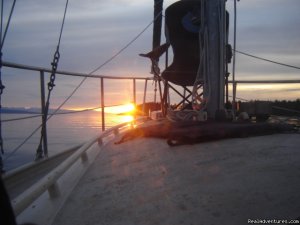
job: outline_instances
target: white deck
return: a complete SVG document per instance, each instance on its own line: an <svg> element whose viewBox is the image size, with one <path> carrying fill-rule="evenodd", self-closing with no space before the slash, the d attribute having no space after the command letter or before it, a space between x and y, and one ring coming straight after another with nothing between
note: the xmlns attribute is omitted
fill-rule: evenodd
<svg viewBox="0 0 300 225"><path fill-rule="evenodd" d="M275 135L237 139L230 139L205 143L175 147L169 147L165 140L150 138L141 138L118 145L111 144L105 147L76 187L57 217L53 224L58 225L114 225L118 224L122 225L147 224L151 225L204 224L248 224L248 219L282 219L287 220L299 218L300 214L300 134L281 134Z"/></svg>

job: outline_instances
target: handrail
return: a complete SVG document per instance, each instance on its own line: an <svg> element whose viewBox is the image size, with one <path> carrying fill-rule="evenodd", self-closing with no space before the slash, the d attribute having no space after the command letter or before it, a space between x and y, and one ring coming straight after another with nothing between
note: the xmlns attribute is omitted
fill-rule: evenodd
<svg viewBox="0 0 300 225"><path fill-rule="evenodd" d="M12 206L16 215L17 216L42 194L46 191L51 189L51 187L56 186L56 182L80 157L84 157L85 152L94 144L98 141L99 147L103 143L101 139L111 134L118 134L118 130L123 127L129 124L128 122L120 124L108 129L100 134L92 138L84 144L73 154L67 159L39 181L30 188L25 191L20 195L13 200L12 201ZM138 121L140 120L135 120Z"/></svg>
<svg viewBox="0 0 300 225"><path fill-rule="evenodd" d="M115 76L99 75L95 75L83 73L74 72L57 70L56 73L57 74L61 75L76 76L83 77L96 78L115 79L127 79L146 80L153 80L153 78L149 77L141 77L121 76ZM28 70L35 71L39 72L42 71L49 73L51 73L52 70L48 68L32 66L22 64L18 64L10 62L3 61L2 63L4 67L8 67L11 68Z"/></svg>
<svg viewBox="0 0 300 225"><path fill-rule="evenodd" d="M71 152L75 151L80 148L83 144L82 142L81 144L75 145L75 146L63 151L64 152L60 152L52 156L38 161L34 161L21 166L17 168L7 172L3 175L3 178L5 182L15 176L20 174L20 173L33 168L48 161L55 160L60 157L70 153Z"/></svg>
<svg viewBox="0 0 300 225"><path fill-rule="evenodd" d="M101 106L102 114L101 118L102 126L102 131L106 130L105 129L105 120L104 109L106 106L104 102L105 100L104 84L104 80L106 79L117 80L132 80L133 82L133 95L134 103L136 103L136 81L141 80L139 81L144 81L146 84L148 80L153 80L153 78L147 77L120 76L114 76L96 75L81 73L66 71L62 71L58 70L57 69L56 74L61 75L74 76L87 78L96 78L100 80L101 85L100 89L101 99ZM39 72L40 76L41 96L41 112L43 112L45 108L45 104L44 102L45 100L43 96L45 96L44 77L45 73L49 73L49 75L52 71L51 69L42 67L31 66L3 61L2 64L3 67L13 68L18 69ZM48 153L47 152L47 137L46 132L47 128L43 129L44 134L43 135L43 140L45 144L44 149L44 154ZM42 126L46 128L46 121L42 120ZM26 138L25 140L24 144L26 142ZM19 147L18 145L17 150ZM143 94L146 95L146 93Z"/></svg>
<svg viewBox="0 0 300 225"><path fill-rule="evenodd" d="M100 107L102 111L101 122L102 126L102 130L105 130L105 115L104 113L105 103L104 81L105 79L124 80L128 79L133 81L133 100L136 104L136 81L141 80L145 81L144 95L143 100L144 105L146 100L147 80L153 80L153 78L145 77L121 76L115 76L95 75L66 71L62 71L58 70L55 72L59 75L75 76L82 77L96 78L100 79L100 83L101 105ZM44 79L44 73L50 73L53 71L47 68L41 67L31 66L3 61L3 66L11 68L35 71L40 73L41 87L41 96L45 96L45 91L44 82L41 81ZM300 80L236 80L234 81L229 81L233 86L233 92L236 92L238 84L263 84L267 83L278 84L291 84L300 83ZM41 97L41 110L45 106L43 102L43 97ZM44 142L47 143L47 135L43 134ZM46 127L45 121L42 121L42 126ZM47 145L45 143L45 149L46 149ZM45 131L46 133L46 129L42 129Z"/></svg>
<svg viewBox="0 0 300 225"><path fill-rule="evenodd" d="M293 84L297 83L300 84L300 80L237 80L233 81L227 81L233 85L233 91L234 95L233 97L235 100L235 94L237 90L237 85L240 84Z"/></svg>
<svg viewBox="0 0 300 225"><path fill-rule="evenodd" d="M149 77L141 77L121 76L116 76L98 75L94 75L82 73L66 71L57 70L57 74L64 75L74 76L85 77L94 78L115 79L126 79L147 80L153 80L153 78ZM227 81L230 83L238 83L242 84L251 83L255 84L272 83L277 84L281 83L285 84L290 83L300 83L300 80L237 80L233 81ZM51 73L51 69L40 67L26 65L3 61L3 66L6 67L20 69L35 71L39 72L42 71L46 72Z"/></svg>
<svg viewBox="0 0 300 225"><path fill-rule="evenodd" d="M10 170L3 175L3 179L5 183L8 192L11 199L13 199L22 193L28 188L30 187L40 179L50 172L54 168L69 157L72 154L82 146L83 143L70 148L63 151L47 158L42 159L38 161L33 161L31 162L16 168L17 169Z"/></svg>

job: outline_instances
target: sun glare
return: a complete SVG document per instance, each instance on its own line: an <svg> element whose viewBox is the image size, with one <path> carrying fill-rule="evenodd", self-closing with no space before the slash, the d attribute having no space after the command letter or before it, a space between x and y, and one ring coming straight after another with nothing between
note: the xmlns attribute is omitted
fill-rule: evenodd
<svg viewBox="0 0 300 225"><path fill-rule="evenodd" d="M105 110L106 113L121 114L129 113L133 113L135 109L135 108L134 104L130 103L128 104L126 104L118 106L106 107Z"/></svg>
<svg viewBox="0 0 300 225"><path fill-rule="evenodd" d="M124 115L126 116L122 116L121 121L121 122L125 123L123 122L132 122L134 119L134 117L130 115Z"/></svg>

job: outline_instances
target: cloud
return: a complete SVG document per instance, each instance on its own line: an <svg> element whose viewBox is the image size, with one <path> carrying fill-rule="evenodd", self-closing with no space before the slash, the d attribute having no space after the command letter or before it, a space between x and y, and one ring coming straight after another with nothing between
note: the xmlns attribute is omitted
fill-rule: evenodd
<svg viewBox="0 0 300 225"><path fill-rule="evenodd" d="M58 69L89 73L119 51L151 22L153 18L153 1L143 0L112 0L108 1L100 0L70 0L60 49L61 55ZM299 66L300 52L300 4L300 0L243 0L238 3L238 25L237 46L239 50L270 59L293 65ZM27 0L25 1L17 1L16 7L4 47L4 60L24 64L49 67L52 60L57 43L65 2L56 0L50 1L43 1ZM149 77L150 65L149 60L139 57L138 53L147 52L151 49L152 41L152 25L145 33L120 55L95 74L114 75ZM237 78L249 79L256 78L297 79L299 71L263 62L243 56L237 54ZM78 79L68 78L62 79L58 78L53 103L60 102L77 84ZM14 76L22 73L19 71L13 76L4 73L3 75L7 88L6 104L22 104L25 100L18 101L15 97L9 102L9 89L18 86L17 80L23 78ZM91 105L96 101L93 92L98 84L93 86L93 82L88 82L84 85L75 99L82 101L85 97L93 99ZM30 76L21 88L29 87L31 83L37 84L29 90L34 92L38 99L39 84L36 76ZM230 42L232 43L233 0L227 2L227 7L231 15ZM163 2L165 8L176 0L167 0ZM115 93L116 85L111 84L111 93ZM27 100L38 104L39 100ZM138 91L144 89L142 84ZM163 60L160 65L164 65ZM75 100L70 104L75 104Z"/></svg>
<svg viewBox="0 0 300 225"><path fill-rule="evenodd" d="M60 64L64 69L73 70L71 69L80 70L80 72L89 72L88 68L94 68L112 56L113 52L121 49L151 21L153 16L152 7L147 8L147 4L137 4L124 10L124 5L127 1L116 2L110 1L70 1L61 43L61 60L68 64ZM5 47L4 59L10 61L27 64L42 66L48 66L53 56L57 43L64 5L55 3L42 5L42 2L34 3L30 1L26 3L20 2L9 33L9 37ZM142 36L144 46L150 46L151 42L151 35ZM142 42L139 40L132 45L136 55ZM75 66L80 64L81 69ZM34 7L28 7L33 3ZM148 33L152 31L150 26ZM134 2L126 6L131 6Z"/></svg>
<svg viewBox="0 0 300 225"><path fill-rule="evenodd" d="M237 18L237 49L244 52L275 61L296 66L300 66L300 30L296 28L300 26L300 1L294 0L266 0L262 1L258 0L245 1L238 2L237 7L238 11ZM299 79L299 70L294 69L262 61L238 54L236 67L237 79ZM233 1L228 1L229 10L231 14L230 42L233 43Z"/></svg>
<svg viewBox="0 0 300 225"><path fill-rule="evenodd" d="M299 49L295 46L300 46L300 29L296 29L300 26L300 14L298 13L300 9L300 1L294 0L280 1L282 0L267 0L263 1L255 0L250 1L242 1L237 4L238 8L237 23L238 24L237 31L237 45L238 47L251 52L281 54L288 54L299 55ZM231 21L233 21L232 5L231 7ZM231 22L231 29L233 26L233 22ZM231 33L231 41L232 39L232 31Z"/></svg>

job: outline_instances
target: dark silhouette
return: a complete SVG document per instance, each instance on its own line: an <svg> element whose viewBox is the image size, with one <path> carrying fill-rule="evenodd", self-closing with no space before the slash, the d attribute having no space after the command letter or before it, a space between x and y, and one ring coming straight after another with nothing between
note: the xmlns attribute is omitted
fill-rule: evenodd
<svg viewBox="0 0 300 225"><path fill-rule="evenodd" d="M11 208L10 200L8 195L3 181L1 176L0 180L0 184L1 202L0 201L1 206L0 208L1 208L0 212L1 224L10 225L17 225L12 207Z"/></svg>

